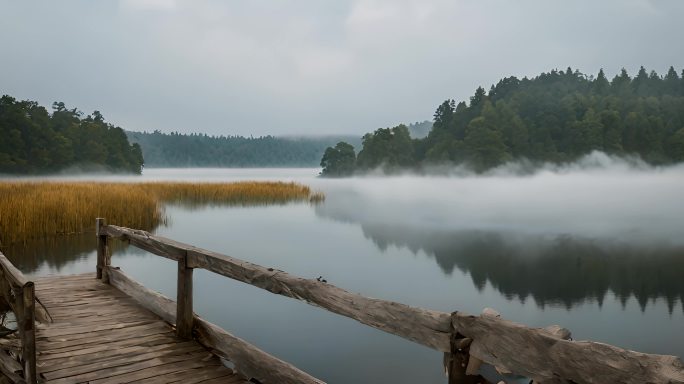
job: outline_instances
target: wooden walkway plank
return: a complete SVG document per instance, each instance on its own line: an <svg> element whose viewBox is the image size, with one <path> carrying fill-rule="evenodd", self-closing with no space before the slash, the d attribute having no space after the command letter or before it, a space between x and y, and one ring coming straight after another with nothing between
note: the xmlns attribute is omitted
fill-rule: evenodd
<svg viewBox="0 0 684 384"><path fill-rule="evenodd" d="M155 351L144 353L135 352L111 357L110 358L94 362L89 362L85 361L77 365L72 362L71 367L63 368L57 365L40 372L45 378L50 379L69 377L99 371L106 369L132 365L132 363L144 362L159 358L170 356L183 356L195 353L205 352L203 347L195 343L190 343L194 345L189 345L176 349L170 349L159 351Z"/></svg>
<svg viewBox="0 0 684 384"><path fill-rule="evenodd" d="M106 350L91 353L84 355L75 355L55 361L55 359L43 361L40 372L45 373L67 368L83 366L85 364L97 363L120 358L122 356L139 355L157 352L163 353L170 351L176 353L182 353L184 349L190 346L196 346L192 343L171 343L167 342L154 346L134 346L122 348L110 348Z"/></svg>
<svg viewBox="0 0 684 384"><path fill-rule="evenodd" d="M158 335L152 335L140 338L128 339L118 341L106 344L102 344L86 348L82 346L76 346L69 348L65 348L49 351L40 351L41 359L44 363L54 359L61 359L96 353L112 349L117 350L130 347L153 347L159 345L179 342L175 338L169 335L160 334Z"/></svg>
<svg viewBox="0 0 684 384"><path fill-rule="evenodd" d="M147 382L169 383L173 382L196 383L218 380L225 383L247 383L246 379L223 365L220 359L208 351L196 341L180 340L175 334L172 326L153 313L139 305L134 299L113 287L96 280L94 274L68 276L50 276L36 279L36 291L55 322L37 325L36 341L39 376L46 383L112 383Z"/></svg>
<svg viewBox="0 0 684 384"><path fill-rule="evenodd" d="M214 372L212 368L219 370L221 377L230 376L235 376L232 371L221 366L216 365L212 366L211 364L201 360L194 360L190 361L186 361L161 365L109 378L98 380L94 380L89 383L94 384L118 383L124 381L130 383L167 383L182 374L187 372L191 372L197 376L207 376L210 372ZM182 382L187 383L187 379Z"/></svg>

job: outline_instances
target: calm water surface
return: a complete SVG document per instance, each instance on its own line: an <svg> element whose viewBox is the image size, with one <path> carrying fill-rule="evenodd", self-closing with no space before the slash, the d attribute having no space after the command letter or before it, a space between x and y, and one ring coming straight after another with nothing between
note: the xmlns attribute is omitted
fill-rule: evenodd
<svg viewBox="0 0 684 384"><path fill-rule="evenodd" d="M102 180L187 180L191 181L284 180L301 181L327 193L326 203L316 206L303 203L264 207L206 207L198 209L168 206L169 226L157 228L157 234L309 278L322 276L334 285L365 295L443 311L462 310L477 314L485 307L493 307L509 319L533 326L560 324L572 330L574 339L591 339L645 352L684 356L684 210L680 195L684 185L684 171L680 168L652 171L633 171L621 167L588 171L543 172L529 177L405 177L328 180L316 179L317 169L147 169L142 177L96 177ZM445 383L440 353L359 324L355 321L200 270L195 272L195 311L236 335L330 383ZM25 273L36 275L92 272L95 268L94 236L90 234L32 244L28 247L4 250ZM114 251L113 264L151 288L175 298L176 263L130 247L120 247Z"/></svg>

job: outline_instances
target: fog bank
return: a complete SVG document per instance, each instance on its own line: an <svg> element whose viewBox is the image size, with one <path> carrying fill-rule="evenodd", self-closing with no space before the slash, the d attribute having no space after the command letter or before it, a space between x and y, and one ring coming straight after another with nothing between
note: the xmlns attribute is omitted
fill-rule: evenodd
<svg viewBox="0 0 684 384"><path fill-rule="evenodd" d="M519 176L519 170L526 165L520 163L508 164L481 175L466 173L458 175L459 169L454 169L450 176L418 176L406 175L390 177L369 176L337 180L318 180L312 184L327 192L326 204L316 209L320 215L338 220L374 225L382 224L401 225L422 229L457 231L490 231L520 235L551 236L568 235L589 239L600 239L629 244L684 244L684 205L681 200L684 187L684 165L668 167L651 167L636 159L617 159L598 153L594 153L572 164L560 165L542 165L535 173Z"/></svg>

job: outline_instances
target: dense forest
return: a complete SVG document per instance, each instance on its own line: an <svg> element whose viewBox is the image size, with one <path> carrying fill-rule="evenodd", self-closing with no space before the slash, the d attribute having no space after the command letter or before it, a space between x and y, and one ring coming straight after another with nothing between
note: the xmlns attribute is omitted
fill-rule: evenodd
<svg viewBox="0 0 684 384"><path fill-rule="evenodd" d="M360 145L360 138L347 136L311 137L282 137L266 136L256 137L228 136L212 136L194 133L190 134L173 133L167 134L157 131L151 133L145 132L127 132L129 140L140 145L145 157L145 166L150 167L294 167L305 166L312 167L317 165L326 147L342 140Z"/></svg>
<svg viewBox="0 0 684 384"><path fill-rule="evenodd" d="M61 102L53 102L51 113L34 101L19 101L12 97L6 95L0 98L0 173L9 174L39 174L59 171L72 167L77 167L82 170L105 170L119 172L141 173L143 162L142 152L138 145L129 143L123 129L107 123L98 110L82 119L82 113L76 109L69 109Z"/></svg>
<svg viewBox="0 0 684 384"><path fill-rule="evenodd" d="M487 91L480 86L467 103L447 99L436 110L432 129L426 138L412 138L408 127L401 125L391 128L382 128L365 135L358 155L350 157L349 146L341 145L327 148L321 161L324 176L342 176L379 168L389 172L406 169L420 170L430 165L443 164L463 164L478 172L482 172L512 160L524 159L533 162L569 162L595 150L619 156L638 156L650 164L659 165L684 161L684 70L681 77L672 66L664 77L642 67L633 78L624 69L610 81L601 69L597 76L588 76L570 68L564 71L553 70L533 78L505 77Z"/></svg>

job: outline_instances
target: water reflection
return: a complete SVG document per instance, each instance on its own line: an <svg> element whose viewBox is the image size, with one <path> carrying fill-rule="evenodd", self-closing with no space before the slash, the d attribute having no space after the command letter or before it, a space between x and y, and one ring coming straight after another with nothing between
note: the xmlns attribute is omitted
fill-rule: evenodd
<svg viewBox="0 0 684 384"><path fill-rule="evenodd" d="M469 274L475 287L482 291L487 282L509 299L518 299L522 303L531 298L542 308L547 305L563 305L568 309L588 301L596 301L600 307L609 291L613 292L624 306L631 296L635 297L644 312L649 301L664 298L671 314L678 301L684 301L684 246L669 244L636 245L603 239L595 239L569 235L535 235L518 233L477 230L461 230L455 231L417 228L410 226L359 222L365 236L384 252L391 246L410 249L414 254L423 252L433 258L445 274L449 275L456 269ZM349 222L351 218L330 216L334 211L321 207L316 209L317 215Z"/></svg>
<svg viewBox="0 0 684 384"><path fill-rule="evenodd" d="M94 232L89 233L47 237L40 239L34 239L21 243L17 243L1 247L0 249L13 264L25 274L33 274L42 268L59 271L69 264L79 260L84 260L90 257L96 249L96 238ZM118 241L112 241L110 245L112 252L122 252L128 249L128 244Z"/></svg>

